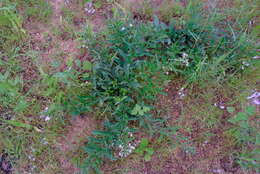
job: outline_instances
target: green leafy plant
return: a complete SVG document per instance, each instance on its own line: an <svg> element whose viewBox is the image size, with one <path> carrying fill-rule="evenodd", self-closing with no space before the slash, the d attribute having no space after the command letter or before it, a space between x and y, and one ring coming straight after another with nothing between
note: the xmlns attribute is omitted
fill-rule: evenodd
<svg viewBox="0 0 260 174"><path fill-rule="evenodd" d="M235 127L232 129L231 129L233 137L234 135L238 141L243 143L244 142L249 142L254 140L256 138L251 136L250 135L256 131L254 127L251 127L249 123L250 117L252 117L255 113L255 107L253 106L248 106L245 111L246 112L239 112L233 117L228 120L231 123L235 125L237 125L237 127Z"/></svg>
<svg viewBox="0 0 260 174"><path fill-rule="evenodd" d="M145 161L149 161L151 160L151 156L152 156L154 152L153 148L147 147L149 146L149 142L148 139L144 138L142 138L140 143L138 147L135 151L137 153L143 156L144 154L144 157Z"/></svg>
<svg viewBox="0 0 260 174"><path fill-rule="evenodd" d="M38 20L44 22L48 22L52 14L52 9L49 1L40 0L36 1L32 0L24 0L26 1L15 0L15 1L19 6L24 8L24 17L31 20Z"/></svg>
<svg viewBox="0 0 260 174"><path fill-rule="evenodd" d="M106 119L104 125L97 135L95 131L93 137L89 138L84 150L88 155L84 167L88 171L97 171L103 163L105 159L114 160L118 159L114 154L119 145L123 143L127 144L130 140L127 136L131 129L137 131L143 129L149 132L156 133L153 129L154 125L158 124L158 119L151 114L152 109L151 105L158 94L162 93L162 84L167 80L169 72L177 76L182 76L187 79L188 83L195 83L202 79L206 69L209 75L212 70L213 79L229 72L228 68L235 67L239 60L238 56L239 46L230 42L222 41L230 39L228 36L215 37L220 34L210 26L195 22L191 19L185 23L179 26L174 23L167 25L162 22L155 16L153 22L142 22L126 18L119 17L109 21L105 31L98 33L93 33L89 27L85 32L81 34L81 39L84 47L88 48L94 60L88 77L84 78L89 84L89 94L83 93L78 94L76 98L81 100L70 100L71 104L76 104L74 108L80 111L95 111L96 117ZM157 133L165 127L162 123ZM151 155L150 151L146 157L147 159ZM227 45L230 50L224 50ZM209 69L213 67L217 68L213 70Z"/></svg>
<svg viewBox="0 0 260 174"><path fill-rule="evenodd" d="M137 104L136 104L134 108L131 113L133 115L139 115L143 116L146 112L150 111L150 108L145 106L141 106Z"/></svg>
<svg viewBox="0 0 260 174"><path fill-rule="evenodd" d="M229 122L233 124L233 126L229 131L229 132L236 140L236 141L241 148L241 150L236 152L237 160L237 161L243 168L250 169L254 169L258 171L259 171L259 166L256 164L259 163L259 158L256 156L259 156L259 150L258 152L257 148L259 145L259 139L260 135L258 131L258 125L252 124L251 119L255 116L256 112L256 108L253 106L247 106L244 112L239 112L233 117L228 120ZM229 108L229 112L233 113L234 109Z"/></svg>

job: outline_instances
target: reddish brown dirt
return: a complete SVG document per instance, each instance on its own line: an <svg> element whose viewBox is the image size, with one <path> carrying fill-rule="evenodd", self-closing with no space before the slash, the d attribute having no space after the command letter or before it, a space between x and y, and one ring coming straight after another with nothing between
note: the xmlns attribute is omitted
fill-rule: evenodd
<svg viewBox="0 0 260 174"><path fill-rule="evenodd" d="M57 146L62 152L65 156L60 156L61 167L70 174L69 173L73 174L79 171L79 170L76 166L71 163L71 159L67 159L66 154L69 152L75 152L79 148L84 145L86 141L86 137L90 136L93 130L96 129L96 125L97 125L96 121L92 119L88 116L83 116L85 117L77 117L73 120L71 121L71 125L70 125L65 129L69 131L67 132L64 137L60 138L59 143Z"/></svg>
<svg viewBox="0 0 260 174"><path fill-rule="evenodd" d="M65 6L65 0L51 0L50 3L53 8L53 14L51 18L46 25L35 21L31 21L25 24L25 28L26 28L30 36L31 40L31 45L33 50L39 51L40 55L38 62L40 64L44 67L49 67L51 62L53 61L56 54L63 54L62 58L61 63L65 63L68 58L75 58L79 56L80 52L78 48L79 45L75 38L67 37L68 33L64 32L63 33L62 8L67 6ZM54 31L55 27L58 31L62 33L58 36ZM76 30L78 26L72 26ZM63 67L64 69L64 64Z"/></svg>

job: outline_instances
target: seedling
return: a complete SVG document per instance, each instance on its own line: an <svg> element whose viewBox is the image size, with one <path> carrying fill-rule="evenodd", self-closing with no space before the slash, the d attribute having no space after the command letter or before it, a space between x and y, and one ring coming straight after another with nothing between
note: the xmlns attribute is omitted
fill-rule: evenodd
<svg viewBox="0 0 260 174"><path fill-rule="evenodd" d="M135 151L137 153L143 156L144 156L144 160L146 161L150 161L152 156L154 152L153 148L151 148L149 147L149 143L148 139L144 138L143 137L138 147Z"/></svg>
<svg viewBox="0 0 260 174"><path fill-rule="evenodd" d="M146 112L150 111L150 108L146 106L141 106L137 104L136 104L134 108L131 113L133 115L139 115L143 116Z"/></svg>

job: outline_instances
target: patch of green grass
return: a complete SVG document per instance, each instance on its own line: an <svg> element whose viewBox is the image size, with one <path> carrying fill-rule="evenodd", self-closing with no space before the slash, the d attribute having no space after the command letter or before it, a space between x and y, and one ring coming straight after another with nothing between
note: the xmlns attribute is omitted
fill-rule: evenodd
<svg viewBox="0 0 260 174"><path fill-rule="evenodd" d="M17 60L25 55L23 55L16 53L15 59L6 60L1 58L2 63L0 66L1 71L0 76L0 134L1 140L0 147L0 151L7 153L16 171L20 172L30 163L31 165L29 171L35 172L51 161L54 163L58 159L54 159L53 155L57 149L50 148L55 142L56 134L64 125L64 118L59 120L60 117L52 118L48 116L51 120L47 122L41 115L49 113L42 113L43 107L50 103L36 98L36 96L42 96L42 94L38 95L33 90L34 86L31 85L29 91L25 91L24 88L28 81L24 80L20 74L23 73L23 68L19 61L15 62L12 61Z"/></svg>
<svg viewBox="0 0 260 174"><path fill-rule="evenodd" d="M143 19L151 19L153 15L154 11L154 10L149 0L143 0L141 1L120 1L120 6L123 10L124 11L134 15L136 18Z"/></svg>
<svg viewBox="0 0 260 174"><path fill-rule="evenodd" d="M184 8L178 1L166 0L167 1L163 1L163 2L158 8L159 17L164 21L166 22L170 22L172 20L177 17L180 17L184 12Z"/></svg>
<svg viewBox="0 0 260 174"><path fill-rule="evenodd" d="M185 105L187 105L187 108L186 106L183 114L186 115L192 115L191 118L196 120L200 123L201 123L200 127L211 128L218 127L220 123L221 115L222 117L223 112L219 107L214 104L216 103L217 105L218 101L213 101L217 99L215 97L217 94L217 92L213 90L202 91L198 96L194 96L191 91L191 96L188 96L185 101Z"/></svg>
<svg viewBox="0 0 260 174"><path fill-rule="evenodd" d="M232 127L225 133L232 137L233 137L235 141L235 145L237 145L241 149L234 152L237 157L237 161L243 168L256 170L258 173L260 169L258 165L259 161L259 151L257 148L259 145L259 125L255 124L254 120L258 119L256 113L256 107L254 106L247 106L244 112L239 112L228 120L231 124L232 122ZM232 114L236 111L232 110L229 110L230 114Z"/></svg>
<svg viewBox="0 0 260 174"><path fill-rule="evenodd" d="M63 6L61 10L62 12L63 20L64 20L70 24L73 24L73 19L75 16L75 12L71 9L65 6L64 7Z"/></svg>
<svg viewBox="0 0 260 174"><path fill-rule="evenodd" d="M50 19L50 18L52 15L52 8L49 2L50 1L40 0L36 0L38 1L32 0L25 0L23 1L19 0L15 0L15 1L20 8L22 12L24 17L29 20L45 22L46 24Z"/></svg>
<svg viewBox="0 0 260 174"><path fill-rule="evenodd" d="M11 1L4 0L0 5L0 51L6 50L4 51L10 51L13 47L14 49L13 44L17 45L17 44L21 42L21 40L25 37L26 33L22 26L23 22L23 21L22 17L18 14L15 4L10 2Z"/></svg>

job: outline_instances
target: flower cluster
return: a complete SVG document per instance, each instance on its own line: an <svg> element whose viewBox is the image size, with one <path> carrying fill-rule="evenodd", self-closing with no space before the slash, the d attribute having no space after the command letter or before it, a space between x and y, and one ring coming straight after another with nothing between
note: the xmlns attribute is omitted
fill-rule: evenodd
<svg viewBox="0 0 260 174"><path fill-rule="evenodd" d="M244 68L250 66L250 64L244 61L242 63L242 70L246 69Z"/></svg>
<svg viewBox="0 0 260 174"><path fill-rule="evenodd" d="M124 26L119 30L124 31L126 30L128 26L124 27ZM130 28L134 26L133 25L131 22L129 25Z"/></svg>
<svg viewBox="0 0 260 174"><path fill-rule="evenodd" d="M44 107L46 108L41 112L40 118L47 122L48 121L51 119L50 116L46 115L46 114L48 111L48 107Z"/></svg>
<svg viewBox="0 0 260 174"><path fill-rule="evenodd" d="M252 103L256 105L260 105L260 92L257 91L255 92L251 95L246 98L252 102Z"/></svg>
<svg viewBox="0 0 260 174"><path fill-rule="evenodd" d="M96 10L94 9L93 4L92 2L89 2L85 4L85 8L84 9L86 13L92 15L90 14L94 14Z"/></svg>
<svg viewBox="0 0 260 174"><path fill-rule="evenodd" d="M126 145L124 145L122 144L118 146L120 150L118 154L118 155L120 158L124 158L130 155L135 149L138 144L136 143L130 143Z"/></svg>
<svg viewBox="0 0 260 174"><path fill-rule="evenodd" d="M219 102L221 103L214 103L214 106L218 107L223 110L226 108L223 102Z"/></svg>
<svg viewBox="0 0 260 174"><path fill-rule="evenodd" d="M178 94L181 99L185 97L184 88L181 88L178 93Z"/></svg>
<svg viewBox="0 0 260 174"><path fill-rule="evenodd" d="M118 147L119 151L117 156L120 158L124 158L128 156L135 150L139 143L139 141L134 141L133 139L133 141L127 144L123 144L123 143L118 145ZM134 138L133 133L129 132L129 134L128 132L129 138Z"/></svg>
<svg viewBox="0 0 260 174"><path fill-rule="evenodd" d="M182 58L184 59L181 59L183 64L187 67L189 66L189 62L188 57L189 55L188 54L184 52L183 54L182 52Z"/></svg>

